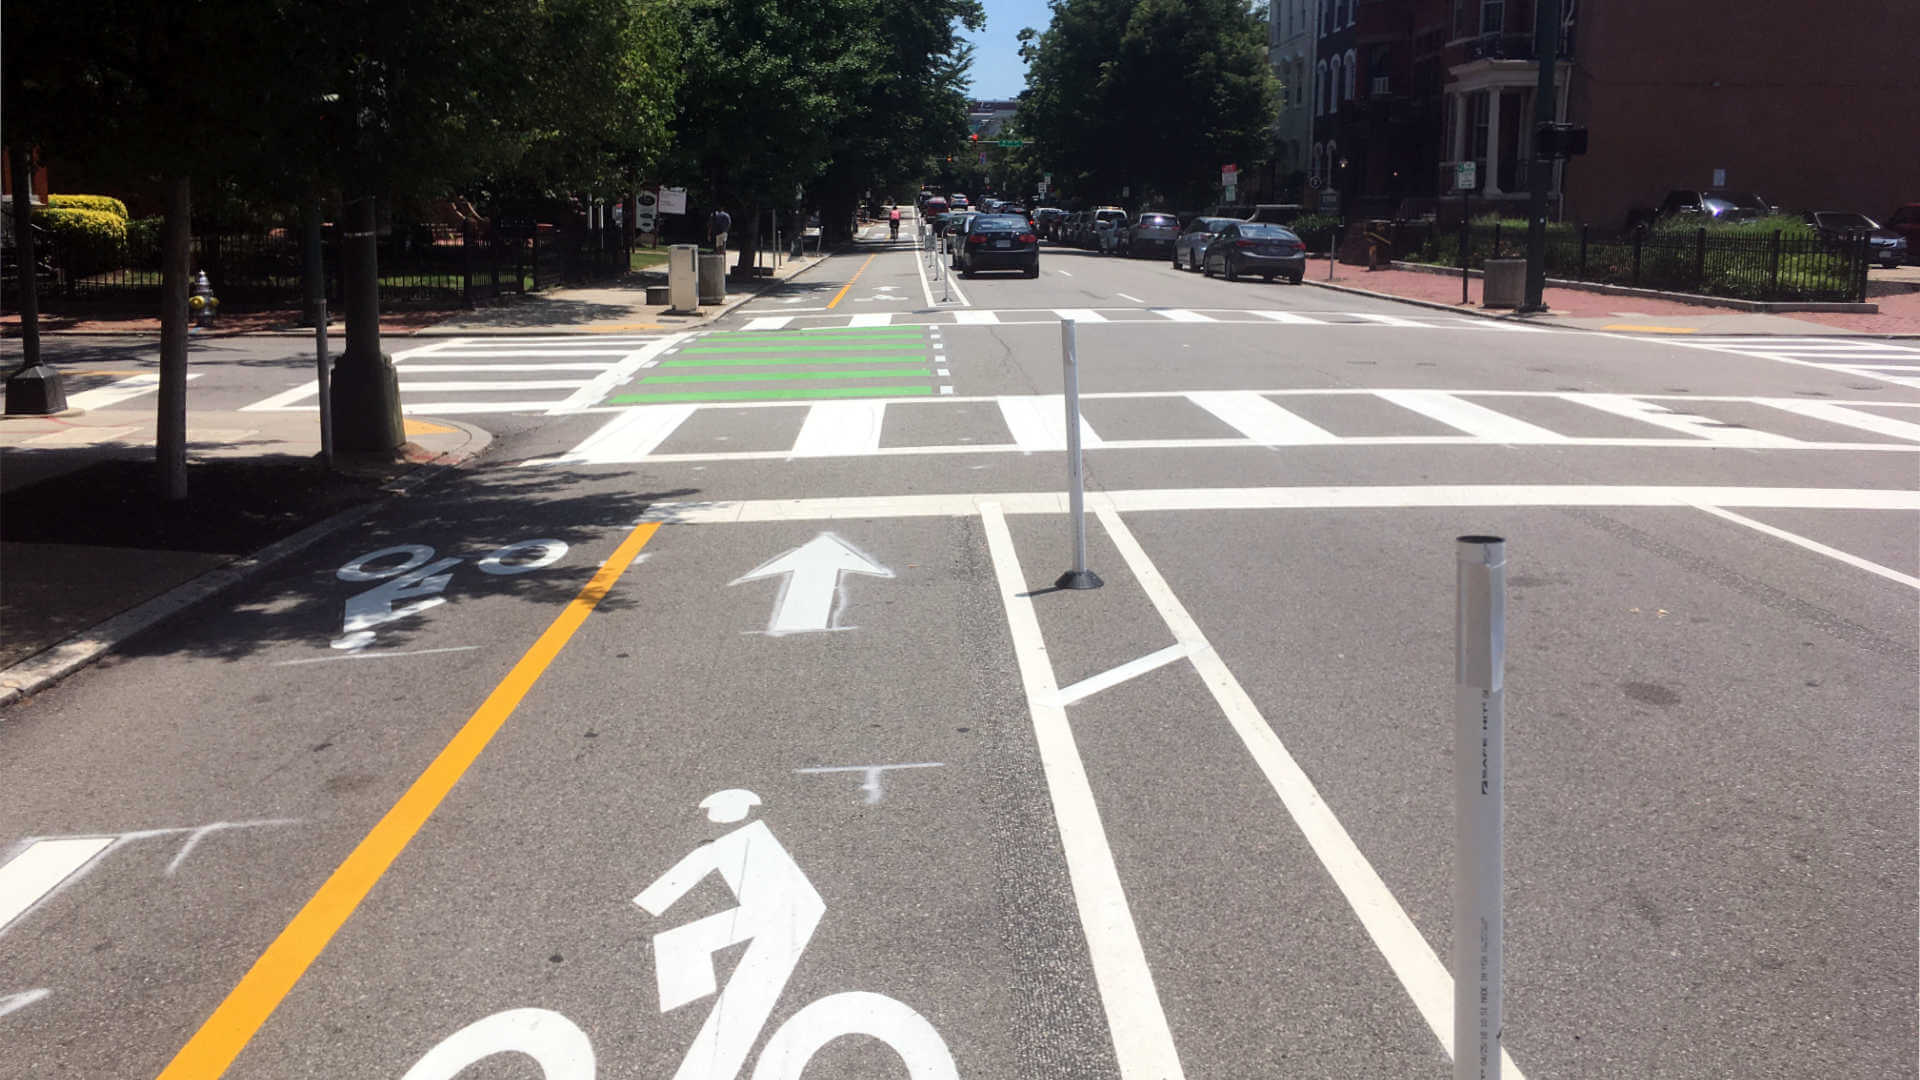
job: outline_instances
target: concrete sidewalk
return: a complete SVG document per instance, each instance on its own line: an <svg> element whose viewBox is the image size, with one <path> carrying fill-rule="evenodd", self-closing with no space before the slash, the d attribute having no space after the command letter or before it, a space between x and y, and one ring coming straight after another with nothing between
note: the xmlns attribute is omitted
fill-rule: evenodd
<svg viewBox="0 0 1920 1080"><path fill-rule="evenodd" d="M1717 308L1641 295L1629 296L1550 286L1544 292L1548 313L1527 315L1481 307L1481 281L1476 277L1468 279L1468 302L1462 305L1460 276L1404 269L1369 269L1337 263L1329 280L1327 259L1309 259L1306 284L1475 315L1521 320L1532 324L1644 334L1863 335L1881 337L1920 337L1920 291L1872 297L1879 314L1816 312L1776 314Z"/></svg>
<svg viewBox="0 0 1920 1080"><path fill-rule="evenodd" d="M392 461L342 462L334 480L323 480L318 466L319 436L312 414L190 412L188 457L207 486L206 470L229 462L248 469L254 484L297 478L315 493L304 513L287 513L285 493L265 506L211 504L204 487L196 500L190 471L190 501L180 515L209 514L270 521L224 530L245 543L159 544L139 533L138 522L154 509L144 492L154 458L155 411L68 412L54 417L9 416L0 421L0 510L6 522L0 558L0 706L35 691L96 659L129 637L239 582L370 513L385 496L411 487L482 452L492 437L482 429L457 421L408 418L404 451ZM103 506L74 506L77 525L44 510L50 495L61 506L126 494L103 479L102 472L139 478L139 498Z"/></svg>

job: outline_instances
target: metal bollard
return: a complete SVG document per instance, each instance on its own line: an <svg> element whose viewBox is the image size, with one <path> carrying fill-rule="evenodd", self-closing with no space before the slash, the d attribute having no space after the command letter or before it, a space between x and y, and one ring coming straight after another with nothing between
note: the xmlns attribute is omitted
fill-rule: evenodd
<svg viewBox="0 0 1920 1080"><path fill-rule="evenodd" d="M315 329L316 371L318 389L322 462L325 468L331 469L334 459L332 412L330 397L330 361L328 353L328 319L326 302L323 296L318 303Z"/></svg>
<svg viewBox="0 0 1920 1080"><path fill-rule="evenodd" d="M1456 662L1456 851L1453 950L1454 1006L1454 1080L1498 1080L1502 1070L1504 668L1506 595L1504 538L1489 536L1464 536L1457 539Z"/></svg>
<svg viewBox="0 0 1920 1080"><path fill-rule="evenodd" d="M1086 566L1086 538L1084 514L1084 486L1075 330L1075 322L1070 319L1062 319L1064 399L1072 540L1072 568L1056 580L1055 588L1080 590L1100 588L1104 582Z"/></svg>

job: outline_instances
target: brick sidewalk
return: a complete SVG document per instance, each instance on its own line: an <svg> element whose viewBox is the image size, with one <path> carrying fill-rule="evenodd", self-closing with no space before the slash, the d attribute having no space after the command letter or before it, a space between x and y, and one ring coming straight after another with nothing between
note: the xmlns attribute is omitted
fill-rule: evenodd
<svg viewBox="0 0 1920 1080"><path fill-rule="evenodd" d="M1680 324L1708 319L1743 319L1768 326L1771 333L1792 333L1797 323L1813 323L1804 332L1829 334L1834 330L1863 334L1920 334L1920 292L1873 298L1882 311L1878 314L1803 312L1764 315L1733 308L1710 307L1648 297L1626 296L1549 286L1542 295L1550 310L1546 316L1530 316L1547 321L1612 319L1630 323L1652 317ZM1331 282L1339 285L1483 313L1480 278L1468 280L1469 304L1462 306L1459 276L1398 269L1371 270L1342 264L1335 267ZM1310 259L1306 277L1309 282L1328 282L1326 261Z"/></svg>

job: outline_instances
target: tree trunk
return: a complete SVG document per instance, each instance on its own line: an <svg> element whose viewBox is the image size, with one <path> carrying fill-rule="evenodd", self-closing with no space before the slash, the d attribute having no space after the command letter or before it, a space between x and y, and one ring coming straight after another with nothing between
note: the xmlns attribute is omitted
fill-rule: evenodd
<svg viewBox="0 0 1920 1080"><path fill-rule="evenodd" d="M344 279L345 348L334 369L331 392L336 448L343 452L390 453L404 441L404 432L396 374L391 358L381 351L379 323L379 291L376 206L374 196L365 193L345 199L341 251Z"/></svg>
<svg viewBox="0 0 1920 1080"><path fill-rule="evenodd" d="M757 251L761 222L758 203L743 207L742 213L735 218L734 226L742 239L739 259L736 265L741 277L749 279Z"/></svg>
<svg viewBox="0 0 1920 1080"><path fill-rule="evenodd" d="M31 149L17 137L10 151L10 167L14 190L14 225L17 263L19 268L19 308L21 319L22 371L37 366L40 361L40 343L38 322L37 257L31 221L32 161Z"/></svg>
<svg viewBox="0 0 1920 1080"><path fill-rule="evenodd" d="M190 180L184 176L169 176L164 182L165 215L162 248L160 377L156 444L159 493L167 501L183 501L188 495L186 460L187 427L186 392L189 339L188 299L191 252L191 209Z"/></svg>

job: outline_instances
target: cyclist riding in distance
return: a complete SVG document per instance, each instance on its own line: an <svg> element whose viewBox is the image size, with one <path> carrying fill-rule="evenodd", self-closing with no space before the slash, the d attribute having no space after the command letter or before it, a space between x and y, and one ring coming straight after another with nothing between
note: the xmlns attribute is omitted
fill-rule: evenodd
<svg viewBox="0 0 1920 1080"><path fill-rule="evenodd" d="M897 205L890 208L889 215L889 224L891 239L896 240L898 239L901 222L901 214Z"/></svg>

